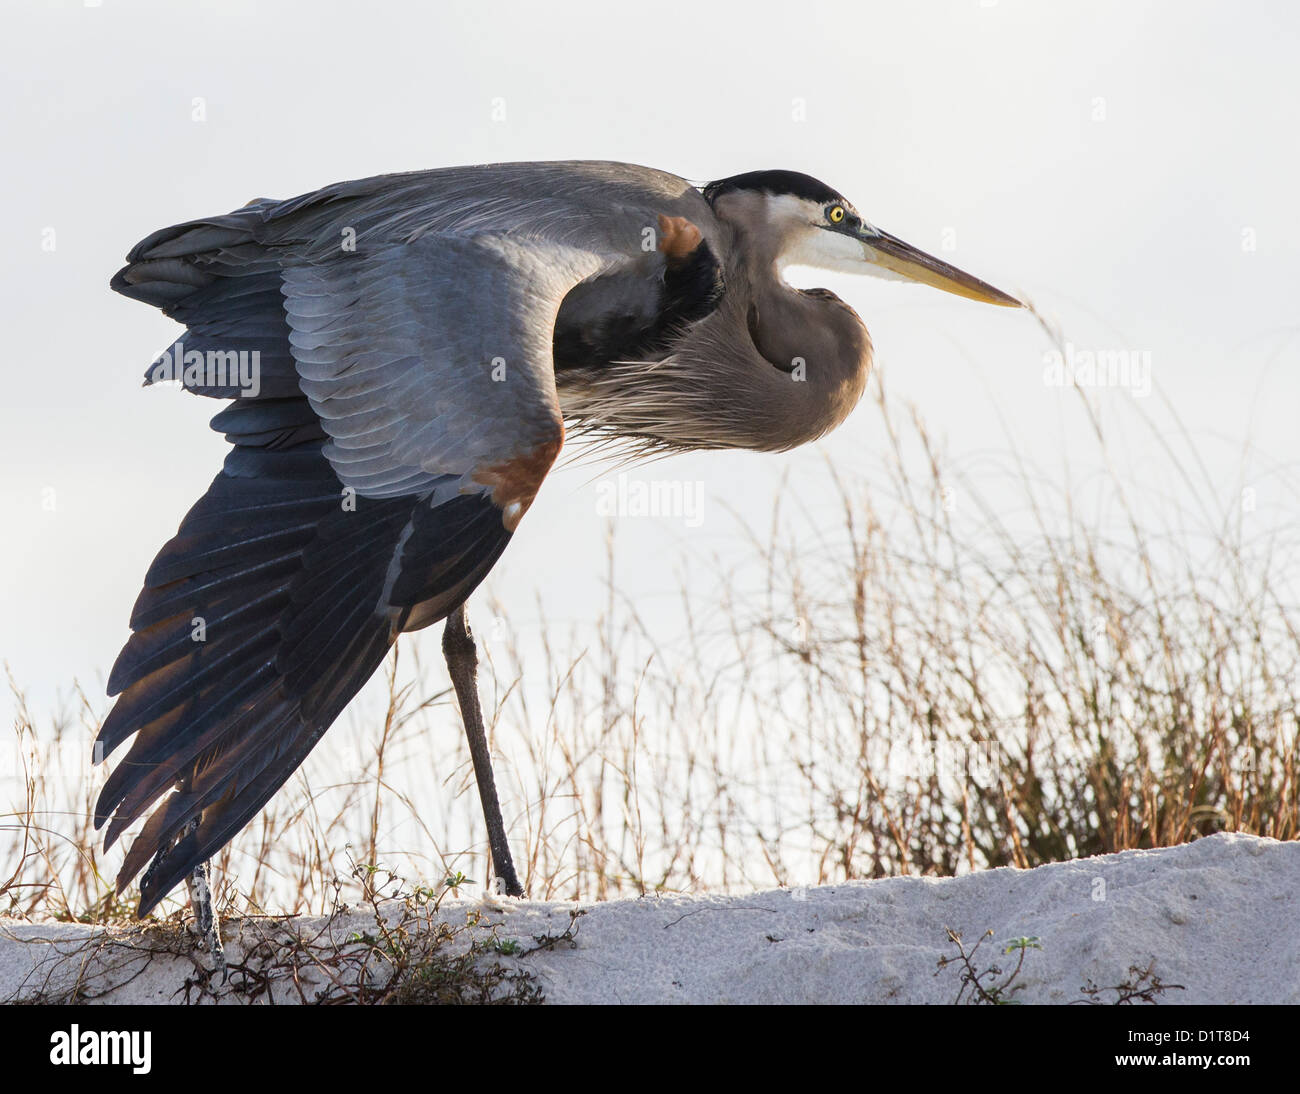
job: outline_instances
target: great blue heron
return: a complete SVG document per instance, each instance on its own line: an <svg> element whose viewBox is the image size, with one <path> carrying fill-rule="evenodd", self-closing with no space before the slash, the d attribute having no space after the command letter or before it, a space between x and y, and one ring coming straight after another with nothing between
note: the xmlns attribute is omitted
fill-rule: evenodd
<svg viewBox="0 0 1300 1094"><path fill-rule="evenodd" d="M907 279L994 304L1017 306L1015 299L874 227L836 190L802 173L772 170L739 175L698 187L667 172L606 161L493 165L391 175L334 185L287 201L258 200L239 210L157 231L135 247L111 287L160 308L188 329L148 370L146 382L170 377L197 394L233 400L211 423L233 445L223 469L149 568L107 690L119 697L98 734L97 759L135 735L98 797L95 825L109 823L106 847L152 808L116 879L120 893L145 866L138 914L145 915L183 879L210 945L219 950L205 865L274 795L377 666L399 634L446 620L443 647L469 739L496 871L509 894L520 895L496 796L476 690L476 652L463 605L503 551L571 431L649 451L734 447L779 452L817 438L844 420L864 390L872 346L857 313L827 289L795 290L781 276L788 263Z"/></svg>

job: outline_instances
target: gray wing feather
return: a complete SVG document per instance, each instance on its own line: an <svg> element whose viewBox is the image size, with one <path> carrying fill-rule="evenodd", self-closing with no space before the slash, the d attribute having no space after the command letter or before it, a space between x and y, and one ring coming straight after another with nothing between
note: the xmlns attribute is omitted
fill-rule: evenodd
<svg viewBox="0 0 1300 1094"><path fill-rule="evenodd" d="M386 497L425 490L442 475L472 476L477 466L518 456L541 436L553 441L561 428L551 349L555 316L566 293L587 279L585 307L634 314L655 302L664 264L653 243L661 216L686 217L721 254L722 230L699 191L672 174L620 163L571 161L491 165L389 175L338 184L285 201L260 200L229 214L167 228L138 243L112 284L120 292L159 306L191 327L186 349L257 349L262 355L264 392L281 398L305 393L330 439L326 455L342 481L364 495ZM281 294L290 330L287 345L274 330L263 331L256 316ZM196 386L198 393L230 398L235 389ZM492 360L505 360L506 381L492 381ZM617 269L629 272L624 279L597 276Z"/></svg>
<svg viewBox="0 0 1300 1094"><path fill-rule="evenodd" d="M719 230L709 205L691 184L669 173L622 163L595 161L560 161L496 164L389 175L337 184L280 203L264 202L248 207L264 220L263 242L286 248L302 259L329 260L337 256L341 230L351 228L359 245L408 242L428 233L466 235L504 233L616 255L640 250L642 229L655 227L658 214L689 217L711 239ZM224 228L224 217L213 221Z"/></svg>
<svg viewBox="0 0 1300 1094"><path fill-rule="evenodd" d="M324 452L342 481L364 496L387 497L426 490L446 475L460 476L463 490L475 470L563 434L551 358L554 318L564 297L576 284L620 264L645 262L646 229L655 230L659 214L688 215L710 236L717 230L707 204L684 179L622 164L562 163L499 165L394 176L339 185L264 210L267 241L285 254L282 276L291 345L302 387L331 439ZM355 250L339 247L339 238L350 230Z"/></svg>
<svg viewBox="0 0 1300 1094"><path fill-rule="evenodd" d="M566 291L610 260L587 252L489 235L468 237L426 234L409 243L342 257L329 264L292 266L283 272L285 304L301 386L331 439L324 452L342 481L364 496L383 497L423 491L444 475L462 475L547 440L560 428L561 418L549 358L554 315Z"/></svg>

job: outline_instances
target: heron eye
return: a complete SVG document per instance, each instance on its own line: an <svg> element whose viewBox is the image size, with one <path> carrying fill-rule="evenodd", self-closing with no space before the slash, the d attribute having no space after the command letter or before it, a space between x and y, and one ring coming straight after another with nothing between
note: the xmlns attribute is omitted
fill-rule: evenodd
<svg viewBox="0 0 1300 1094"><path fill-rule="evenodd" d="M842 223L846 215L845 209L841 206L837 205L830 208L826 214L831 223L837 224Z"/></svg>

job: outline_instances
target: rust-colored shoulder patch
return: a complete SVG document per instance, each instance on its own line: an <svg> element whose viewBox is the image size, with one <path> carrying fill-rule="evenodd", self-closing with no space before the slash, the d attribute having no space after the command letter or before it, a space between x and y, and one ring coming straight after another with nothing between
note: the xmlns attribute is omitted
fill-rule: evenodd
<svg viewBox="0 0 1300 1094"><path fill-rule="evenodd" d="M681 260L689 256L699 245L702 239L702 234L699 228L685 217L670 217L660 214L658 218L659 234L658 250L666 255L669 260Z"/></svg>
<svg viewBox="0 0 1300 1094"><path fill-rule="evenodd" d="M473 481L489 488L491 500L502 510L502 522L508 531L513 532L534 499L546 475L560 452L563 442L562 428L559 437L542 443L527 451L500 462L477 469L473 475Z"/></svg>

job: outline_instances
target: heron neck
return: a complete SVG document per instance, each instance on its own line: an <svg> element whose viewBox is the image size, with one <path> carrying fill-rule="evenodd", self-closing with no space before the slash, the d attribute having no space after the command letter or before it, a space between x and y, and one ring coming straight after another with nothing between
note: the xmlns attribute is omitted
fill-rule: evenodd
<svg viewBox="0 0 1300 1094"><path fill-rule="evenodd" d="M840 423L857 403L865 387L871 361L871 342L865 327L853 309L827 289L799 290L784 282L774 264L754 289L746 319L751 339L760 356L771 366L750 394L767 409L780 408L776 420L766 413L768 427L781 442L772 447L787 448L814 439Z"/></svg>

